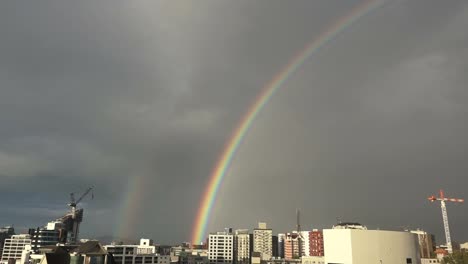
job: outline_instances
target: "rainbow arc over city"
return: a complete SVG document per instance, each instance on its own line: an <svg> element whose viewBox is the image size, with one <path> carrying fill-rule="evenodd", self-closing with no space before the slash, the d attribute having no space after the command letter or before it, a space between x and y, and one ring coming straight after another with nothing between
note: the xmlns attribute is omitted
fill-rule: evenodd
<svg viewBox="0 0 468 264"><path fill-rule="evenodd" d="M333 23L316 38L308 44L300 51L273 77L269 83L265 85L244 116L243 116L227 142L222 153L212 171L206 188L203 194L199 208L194 223L191 240L194 245L202 242L205 235L212 209L222 182L231 164L234 157L246 134L256 118L278 89L284 85L291 75L309 58L316 53L324 46L359 19L375 10L387 2L383 0L366 0L359 4L344 16Z"/></svg>

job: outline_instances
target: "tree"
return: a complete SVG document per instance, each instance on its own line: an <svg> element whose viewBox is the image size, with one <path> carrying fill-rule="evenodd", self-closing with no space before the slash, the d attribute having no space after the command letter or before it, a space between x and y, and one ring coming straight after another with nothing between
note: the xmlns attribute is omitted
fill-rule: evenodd
<svg viewBox="0 0 468 264"><path fill-rule="evenodd" d="M443 258L442 263L443 264L468 264L468 252L464 250L460 251L456 251L449 255Z"/></svg>

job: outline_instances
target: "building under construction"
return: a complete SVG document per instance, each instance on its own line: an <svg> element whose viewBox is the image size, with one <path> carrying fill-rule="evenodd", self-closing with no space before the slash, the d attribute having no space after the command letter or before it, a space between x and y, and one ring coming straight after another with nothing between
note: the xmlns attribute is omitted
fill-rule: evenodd
<svg viewBox="0 0 468 264"><path fill-rule="evenodd" d="M42 247L60 244L77 244L79 236L79 227L83 219L83 214L84 210L81 208L77 210L77 206L92 190L92 188L88 188L76 201L72 192L70 195L70 203L68 203L70 210L63 216L49 223L45 226L31 229L28 232L31 238L32 249L36 251Z"/></svg>

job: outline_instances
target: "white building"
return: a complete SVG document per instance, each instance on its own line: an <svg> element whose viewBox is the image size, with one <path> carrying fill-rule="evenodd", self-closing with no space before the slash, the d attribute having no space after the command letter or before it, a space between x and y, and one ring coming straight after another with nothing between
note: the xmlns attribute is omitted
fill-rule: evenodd
<svg viewBox="0 0 468 264"><path fill-rule="evenodd" d="M271 229L268 229L266 223L258 223L258 228L254 229L253 236L253 251L261 253L261 259L263 260L267 260L271 259L272 255L272 238L273 234Z"/></svg>
<svg viewBox="0 0 468 264"><path fill-rule="evenodd" d="M249 263L250 261L250 239L249 230L245 229L235 230L234 242L235 256L235 262L240 263Z"/></svg>
<svg viewBox="0 0 468 264"><path fill-rule="evenodd" d="M301 253L302 255L300 256L310 256L310 236L309 238L310 231L302 231L300 232L301 236L301 245L302 249Z"/></svg>
<svg viewBox="0 0 468 264"><path fill-rule="evenodd" d="M13 234L11 238L5 240L2 256L0 263L3 264L8 263L8 260L13 259L17 261L15 262L20 264L23 253L23 249L24 251L28 245L29 249L31 245L31 242L30 235L26 234L22 234L20 235L14 235Z"/></svg>
<svg viewBox="0 0 468 264"><path fill-rule="evenodd" d="M441 260L440 260L436 258L422 258L421 260L421 264L436 264L441 263Z"/></svg>
<svg viewBox="0 0 468 264"><path fill-rule="evenodd" d="M147 239L140 239L140 245L109 245L103 246L107 251L113 255L114 259L117 264L135 264L139 263L152 264L170 264L170 256L161 255L156 253L156 249L151 240Z"/></svg>
<svg viewBox="0 0 468 264"><path fill-rule="evenodd" d="M327 229L323 231L324 237L325 259L325 263L365 264L386 263L420 264L419 246L416 235L408 232L385 231L379 230L351 229Z"/></svg>
<svg viewBox="0 0 468 264"><path fill-rule="evenodd" d="M210 264L223 263L232 263L234 256L234 235L228 231L223 232L218 232L214 234L209 234L208 255L208 259Z"/></svg>

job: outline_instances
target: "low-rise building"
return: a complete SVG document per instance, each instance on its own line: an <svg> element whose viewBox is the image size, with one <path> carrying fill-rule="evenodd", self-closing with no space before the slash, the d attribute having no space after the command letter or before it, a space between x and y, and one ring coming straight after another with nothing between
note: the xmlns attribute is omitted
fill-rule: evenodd
<svg viewBox="0 0 468 264"><path fill-rule="evenodd" d="M140 263L151 264L170 264L171 260L169 255L161 255L156 252L156 246L152 245L152 241L147 239L141 239L139 245L107 245L103 247L112 255L114 260L116 264L136 264Z"/></svg>
<svg viewBox="0 0 468 264"><path fill-rule="evenodd" d="M207 264L209 263L208 259L208 255L206 251L206 250L201 251L199 250L188 250L180 253L178 260L178 264Z"/></svg>
<svg viewBox="0 0 468 264"><path fill-rule="evenodd" d="M325 264L325 260L323 256L305 256L301 258L301 264Z"/></svg>
<svg viewBox="0 0 468 264"><path fill-rule="evenodd" d="M441 260L436 258L421 258L421 264L437 264L441 263Z"/></svg>
<svg viewBox="0 0 468 264"><path fill-rule="evenodd" d="M323 230L324 239L325 263L367 264L382 263L392 263L419 264L421 263L419 251L419 247L416 235L408 232L358 229L354 228L350 229L342 228L337 229L327 229Z"/></svg>
<svg viewBox="0 0 468 264"><path fill-rule="evenodd" d="M460 249L463 249L468 250L468 242L464 242L466 243L461 243L460 245Z"/></svg>

